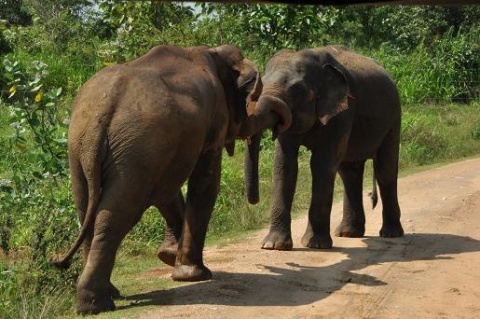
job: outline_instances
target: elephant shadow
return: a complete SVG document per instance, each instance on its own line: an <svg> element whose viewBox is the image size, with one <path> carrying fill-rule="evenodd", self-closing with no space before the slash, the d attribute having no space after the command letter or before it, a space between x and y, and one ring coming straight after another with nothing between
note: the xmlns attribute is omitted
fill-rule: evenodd
<svg viewBox="0 0 480 319"><path fill-rule="evenodd" d="M362 241L367 247L334 248L330 250L316 250L304 248L294 249L294 251L303 251L307 250L313 254L343 253L346 257L337 263L315 267L309 266L303 266L294 262L285 263L285 267L262 265L256 265L263 272L259 273L233 273L218 271L214 272L214 279L204 282L189 284L163 290L158 290L124 297L130 304L118 307L118 309L152 305L186 305L202 304L236 306L292 306L307 305L325 298L349 283L370 286L382 286L387 284L374 276L355 272L376 264L412 262L411 261L452 259L451 255L480 251L480 241L470 237L447 234L408 234L401 238L389 239L377 237L366 237Z"/></svg>

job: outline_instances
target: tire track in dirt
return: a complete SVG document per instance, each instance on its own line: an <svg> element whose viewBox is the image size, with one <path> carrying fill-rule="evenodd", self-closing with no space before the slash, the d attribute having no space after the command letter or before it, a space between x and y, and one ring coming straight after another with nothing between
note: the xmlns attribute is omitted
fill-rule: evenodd
<svg viewBox="0 0 480 319"><path fill-rule="evenodd" d="M404 273L409 273L413 274L425 271L426 270L419 270L418 267L410 263L399 261L396 261L383 263L382 267L377 267L375 271L369 272L369 275L376 278L382 278L382 280L385 284L379 287L366 298L361 308L360 318L376 318L386 306L384 304L389 301L387 300L395 291L399 281L401 281ZM428 248L428 243L415 241L415 237L410 237L398 250L398 256L402 257L398 259L407 260L418 260L424 255ZM378 250L390 250L395 246L386 244L384 247ZM381 261L381 256L376 259Z"/></svg>

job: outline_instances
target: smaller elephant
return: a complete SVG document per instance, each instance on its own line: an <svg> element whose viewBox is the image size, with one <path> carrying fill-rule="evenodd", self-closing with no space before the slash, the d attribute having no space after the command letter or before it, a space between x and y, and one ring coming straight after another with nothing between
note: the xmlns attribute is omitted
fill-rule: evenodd
<svg viewBox="0 0 480 319"><path fill-rule="evenodd" d="M120 294L110 280L117 250L124 238L149 206L156 206L166 220L167 228L164 242L157 253L161 260L174 267L172 279L182 281L197 281L210 279L212 274L203 262L203 248L209 220L219 191L222 150L224 146L232 156L235 139L248 137L263 129L277 126L280 131L286 130L292 121L289 108L261 109L254 107L262 89L262 83L256 66L235 46L226 45L215 48L203 47L182 48L171 46L158 46L136 60L103 69L84 84L75 98L68 135L68 149L73 191L78 214L82 224L77 240L61 260L52 262L59 268L67 268L78 247L83 243L83 270L77 284L77 313L92 314L116 309L112 299ZM182 195L181 187L188 180L186 201Z"/></svg>
<svg viewBox="0 0 480 319"><path fill-rule="evenodd" d="M336 236L353 237L362 237L365 231L365 215L362 198L364 166L367 159L373 159L374 177L377 181L383 206L383 224L379 234L383 237L393 237L402 236L404 232L401 224L397 190L401 113L399 97L396 86L387 71L376 62L342 46L329 46L321 48L297 51L283 50L276 53L267 64L263 80L264 87L258 102L258 107L287 106L292 112L292 123L289 129L279 135L275 144L270 229L262 244L263 249L291 250L293 246L291 234L291 209L297 181L299 148L302 144L311 151L310 167L312 176L312 192L306 231L301 240L302 245L312 248L331 248L333 243L330 233L330 218L333 199L335 177L338 172L344 184L343 207L343 219L335 232ZM252 142L247 149L246 160L246 177L248 198L251 203L258 203L258 155L260 138L258 134L251 138ZM372 201L376 201L375 181Z"/></svg>

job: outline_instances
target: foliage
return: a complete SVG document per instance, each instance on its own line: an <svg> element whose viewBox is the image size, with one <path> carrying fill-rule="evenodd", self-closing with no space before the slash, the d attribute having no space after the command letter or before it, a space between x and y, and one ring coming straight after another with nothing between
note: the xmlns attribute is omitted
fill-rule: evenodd
<svg viewBox="0 0 480 319"><path fill-rule="evenodd" d="M377 50L366 49L363 53L376 59L391 73L400 91L403 104L439 102L458 102L467 103L471 101L478 101L480 97L480 45L476 40L480 35L480 28L464 34L460 33L454 34L452 29L435 42L436 51L434 56L424 44L419 45L411 54L405 55L388 45L383 45ZM413 74L412 70L417 70Z"/></svg>
<svg viewBox="0 0 480 319"><path fill-rule="evenodd" d="M255 57L259 58L262 65L266 62L265 58L271 56L277 51L283 48L299 49L319 45L328 41L331 28L335 23L339 9L333 7L315 6L268 5L264 4L230 4L226 5L212 4L202 4L201 8L204 20L200 21L201 26L207 25L211 26L207 37L223 43L234 43ZM236 29L240 32L230 32Z"/></svg>
<svg viewBox="0 0 480 319"><path fill-rule="evenodd" d="M5 20L0 20L0 55L8 53L12 50L10 46L5 39L3 33L6 27L6 23Z"/></svg>
<svg viewBox="0 0 480 319"><path fill-rule="evenodd" d="M31 16L28 12L22 1L14 0L0 0L0 20L5 20L8 24L15 25L27 25L31 24Z"/></svg>
<svg viewBox="0 0 480 319"><path fill-rule="evenodd" d="M39 19L44 23L54 19L63 13L68 12L76 18L81 18L81 14L84 12L84 8L88 8L94 4L94 1L90 0L26 0L22 0L23 4L27 7L31 14Z"/></svg>
<svg viewBox="0 0 480 319"><path fill-rule="evenodd" d="M322 23L326 22L319 6L303 6L297 7L286 5L279 5L275 6L258 4L257 5L225 6L217 7L220 12L224 12L240 18L244 28L250 34L254 34L255 39L249 39L251 44L259 44L262 40L269 47L274 50L278 50L284 47L295 49L313 44L315 36L319 29L325 29L320 27Z"/></svg>
<svg viewBox="0 0 480 319"><path fill-rule="evenodd" d="M58 103L62 92L62 88L51 88L44 85L43 81L48 75L48 69L46 65L38 61L29 66L22 66L16 61L5 59L2 68L9 85L9 98L1 100L0 107L1 115L8 118L9 128L1 138L1 145L5 152L0 168L1 185L0 190L0 226L0 247L6 261L2 271L10 284L14 284L16 288L10 288L0 294L0 306L5 307L5 313L19 314L29 310L20 302L26 298L43 302L48 295L55 295L73 287L79 269L75 266L71 271L61 274L52 269L49 262L55 251L63 248L77 228L69 188L66 166L66 129L68 114L62 111ZM42 304L31 303L27 306L36 307ZM40 293L41 298L35 298Z"/></svg>
<svg viewBox="0 0 480 319"><path fill-rule="evenodd" d="M179 24L194 17L190 7L187 7L180 4L149 1L118 2L118 1L107 0L100 3L101 15L98 24L102 30L103 36L107 38L107 41L102 48L102 54L106 62L113 62L129 60L143 54L153 46L161 43L162 34L166 29L174 28Z"/></svg>

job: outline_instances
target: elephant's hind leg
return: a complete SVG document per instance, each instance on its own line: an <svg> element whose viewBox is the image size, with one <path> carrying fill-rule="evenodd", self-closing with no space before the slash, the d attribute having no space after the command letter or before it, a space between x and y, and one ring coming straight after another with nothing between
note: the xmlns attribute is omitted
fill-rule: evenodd
<svg viewBox="0 0 480 319"><path fill-rule="evenodd" d="M214 150L207 151L201 155L194 170L190 176L188 182L188 189L182 233L182 235L178 243L178 249L175 264L175 268L172 274L172 279L176 281L201 281L210 279L212 275L211 271L203 264L203 250L208 226L212 212L220 187L221 154L222 150Z"/></svg>
<svg viewBox="0 0 480 319"><path fill-rule="evenodd" d="M382 212L383 224L380 232L380 236L389 238L402 236L404 233L400 220L401 213L398 201L397 187L398 171L399 147L399 133L397 128L391 130L383 142L377 153L376 159L374 161L374 168L381 196L383 208Z"/></svg>
<svg viewBox="0 0 480 319"><path fill-rule="evenodd" d="M145 209L145 205L138 205L143 200L137 194L148 193L142 190L138 192L132 192L130 184L127 186L120 183L109 183L104 189L97 211L89 254L82 273L77 284L77 312L81 314L97 314L101 312L115 310L115 305L112 299L120 293L111 283L110 279L115 260L117 250L121 242L129 231L138 221Z"/></svg>
<svg viewBox="0 0 480 319"><path fill-rule="evenodd" d="M78 158L75 152L70 152L70 166L72 186L78 216L81 223L83 224L88 204L88 191L87 182ZM89 255L94 234L93 226L88 229L83 245L82 267L85 268ZM114 299L118 299L121 295L119 290L111 283L109 285L110 296Z"/></svg>
<svg viewBox="0 0 480 319"><path fill-rule="evenodd" d="M166 223L166 228L163 242L157 251L157 255L160 260L166 264L174 267L178 248L178 243L181 237L184 218L185 206L185 202L182 194L180 191L179 193L172 202L166 205L157 205L157 207L160 211L165 219Z"/></svg>
<svg viewBox="0 0 480 319"><path fill-rule="evenodd" d="M344 185L343 204L343 218L340 224L335 231L335 235L339 237L360 237L364 236L365 230L365 216L362 195L363 178L365 161L358 161L356 162L342 162L339 169L339 174L341 177Z"/></svg>

